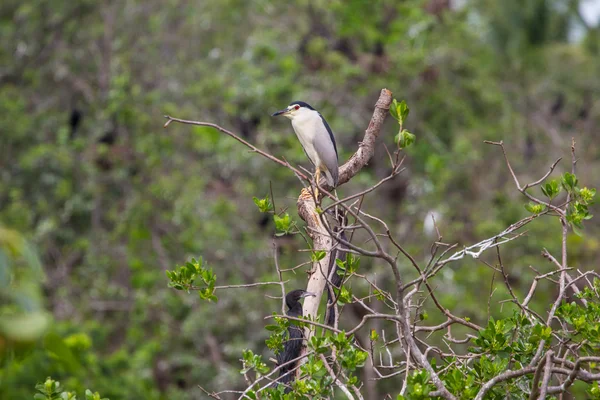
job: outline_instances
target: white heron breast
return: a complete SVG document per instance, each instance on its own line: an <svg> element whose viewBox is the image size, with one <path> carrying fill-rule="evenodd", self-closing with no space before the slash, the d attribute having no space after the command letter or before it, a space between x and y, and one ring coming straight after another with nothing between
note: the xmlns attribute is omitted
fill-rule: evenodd
<svg viewBox="0 0 600 400"><path fill-rule="evenodd" d="M320 158L314 146L314 139L317 131L314 118L295 118L291 121L294 130L299 140L311 162L317 167L320 167L322 163Z"/></svg>

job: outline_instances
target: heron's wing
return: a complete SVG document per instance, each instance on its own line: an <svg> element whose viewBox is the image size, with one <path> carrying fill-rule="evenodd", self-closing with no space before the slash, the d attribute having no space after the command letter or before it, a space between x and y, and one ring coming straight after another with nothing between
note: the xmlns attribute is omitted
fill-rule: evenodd
<svg viewBox="0 0 600 400"><path fill-rule="evenodd" d="M338 156L336 142L332 131L328 123L327 122L319 112L319 115L328 133L334 148L336 156L336 161Z"/></svg>
<svg viewBox="0 0 600 400"><path fill-rule="evenodd" d="M323 119L324 125L319 124L316 128L317 130L316 134L313 140L314 147L321 160L331 176L331 179L328 183L333 186L337 186L338 178L338 161L336 145L331 130L326 122Z"/></svg>

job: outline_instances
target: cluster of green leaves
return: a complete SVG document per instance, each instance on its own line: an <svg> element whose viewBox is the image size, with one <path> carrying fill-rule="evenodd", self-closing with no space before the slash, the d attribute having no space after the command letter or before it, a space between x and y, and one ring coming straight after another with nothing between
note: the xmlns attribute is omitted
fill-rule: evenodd
<svg viewBox="0 0 600 400"><path fill-rule="evenodd" d="M337 362L347 378L347 384L354 385L358 384L358 378L355 374L358 368L364 367L368 354L353 345L353 336L348 336L343 332L333 334L326 330L322 336L316 335L311 338L308 344L310 354L300 368L303 379L294 381L292 385L293 391L285 395L282 388L269 388L265 391L270 399L305 399L331 395L333 379L324 364L320 355L328 356L335 352ZM283 342L287 339L287 327L291 324L296 324L302 328L306 324L277 317L275 325L269 325L265 328L270 331L270 337L266 340L267 345L277 353L282 349Z"/></svg>
<svg viewBox="0 0 600 400"><path fill-rule="evenodd" d="M347 252L345 260L336 259L336 264L339 269L337 273L342 276L349 276L356 272L360 265L360 257L354 254Z"/></svg>
<svg viewBox="0 0 600 400"><path fill-rule="evenodd" d="M409 107L403 99L400 103L394 98L391 105L389 111L391 116L396 119L399 125L399 133L395 137L395 141L399 148L406 148L413 144L416 138L416 136L405 129L403 127L409 113Z"/></svg>
<svg viewBox="0 0 600 400"><path fill-rule="evenodd" d="M295 225L295 223L291 217L290 217L289 213L286 212L281 215L273 214L273 218L277 232L276 231L276 236L281 236L286 235L292 233L292 229Z"/></svg>
<svg viewBox="0 0 600 400"><path fill-rule="evenodd" d="M594 203L594 199L596 192L596 188L589 188L585 187L581 188L578 185L578 181L575 175L567 173L563 175L562 184L565 189L571 196L574 201L568 205L566 218L576 234L581 235L583 227L583 221L592 219L592 215L589 213L588 206Z"/></svg>
<svg viewBox="0 0 600 400"><path fill-rule="evenodd" d="M54 380L49 376L44 383L36 384L35 389L39 392L34 395L34 400L77 400L76 393L63 390L59 381ZM86 388L85 395L85 400L110 400L107 398L102 398L98 392L93 392Z"/></svg>
<svg viewBox="0 0 600 400"><path fill-rule="evenodd" d="M598 381L595 381L591 386L586 392L588 395L590 400L600 400L600 385Z"/></svg>
<svg viewBox="0 0 600 400"><path fill-rule="evenodd" d="M260 198L260 199L254 196L253 200L256 205L261 213L268 213L273 212L273 205L271 200L269 196L263 197L265 198Z"/></svg>
<svg viewBox="0 0 600 400"><path fill-rule="evenodd" d="M469 349L473 354L480 355L472 365L466 365L458 359L452 357L443 359L440 367L433 358L432 365L449 391L461 399L469 399L474 397L484 383L510 369L515 370L527 366L532 360L541 341L545 341L545 349L551 346L553 331L551 327L538 323L533 323L522 313L515 312L510 318L496 320L491 318L486 327L479 332L474 346ZM564 331L558 330L554 333L562 336L561 340L582 343L582 347L589 355L596 355L600 346L600 310L598 292L600 288L600 280L596 279L592 288L585 288L578 297L589 299L587 307L574 303L564 303L557 309L557 316L564 320L574 330ZM489 391L486 398L497 400L503 399L510 394L511 398L523 398L523 387L530 385L532 376L525 376L502 382ZM435 389L424 369L414 372L409 378L407 390L404 396L397 399L423 399ZM590 394L596 390L594 385L589 385L588 390Z"/></svg>
<svg viewBox="0 0 600 400"><path fill-rule="evenodd" d="M525 365L534 354L541 340L546 340L550 339L552 332L551 328L538 323L532 324L530 320L520 313L515 313L511 318L496 320L491 318L486 327L478 333L478 337L475 340L475 347L471 348L474 353L494 355L504 359L508 358L512 358Z"/></svg>
<svg viewBox="0 0 600 400"><path fill-rule="evenodd" d="M273 350L277 354L283 350L283 344L289 339L289 335L288 328L291 324L295 324L299 326L303 325L303 323L296 321L292 321L286 318L280 317L274 317L275 324L266 325L265 329L271 332L270 336L265 342L269 349Z"/></svg>
<svg viewBox="0 0 600 400"><path fill-rule="evenodd" d="M357 256L351 253L346 253L346 260L337 259L335 260L337 267L336 273L342 277L342 286L338 288L336 287L333 288L338 304L343 305L352 303L353 294L351 288L344 284L347 280L350 277L357 271L360 265L360 257Z"/></svg>
<svg viewBox="0 0 600 400"><path fill-rule="evenodd" d="M241 374L245 374L250 371L254 370L258 376L267 374L269 372L269 368L263 360L261 355L255 354L251 349L247 349L243 351L243 356L244 368L240 372Z"/></svg>
<svg viewBox="0 0 600 400"><path fill-rule="evenodd" d="M431 399L429 393L435 390L435 386L430 382L429 375L426 370L415 371L409 375L405 395L398 395L396 400L418 400Z"/></svg>
<svg viewBox="0 0 600 400"><path fill-rule="evenodd" d="M300 366L300 373L307 378L293 381L291 385L292 390L286 393L286 387L282 385L267 388L263 391L267 399L274 400L307 400L317 398L329 398L333 393L333 384L334 380L328 372L322 359L311 353L306 359L306 362ZM254 392L250 397L257 396Z"/></svg>
<svg viewBox="0 0 600 400"><path fill-rule="evenodd" d="M582 235L583 221L592 219L592 216L589 212L588 207L593 204L596 193L596 188L579 187L577 175L567 172L561 176L560 181L553 179L541 186L542 193L551 201L564 189L570 197L570 202L567 206L567 213L566 218L573 230L578 235ZM540 213L545 210L545 206L541 204L528 203L525 207L529 212L536 214Z"/></svg>
<svg viewBox="0 0 600 400"><path fill-rule="evenodd" d="M297 227L296 223L289 213L285 212L277 213L274 212L273 204L269 196L265 196L267 197L261 198L253 197L253 201L258 208L261 213L273 213L273 221L275 225L276 231L275 236L282 236L290 234L297 232Z"/></svg>
<svg viewBox="0 0 600 400"><path fill-rule="evenodd" d="M201 299L211 301L218 301L216 295L214 295L216 280L216 275L211 268L209 269L203 267L203 261L200 256L199 260L192 258L191 262L187 262L182 266L177 267L173 270L167 270L166 274L169 280L169 286L177 290L186 290L188 293L192 290L197 290Z"/></svg>
<svg viewBox="0 0 600 400"><path fill-rule="evenodd" d="M313 350L318 354L326 354L335 349L337 360L347 375L349 384L353 385L357 383L357 377L352 374L356 369L363 366L367 358L368 354L353 345L353 335L347 335L344 331L335 334L328 331L322 336L313 336L309 342L308 347Z"/></svg>
<svg viewBox="0 0 600 400"><path fill-rule="evenodd" d="M589 355L597 355L600 350L600 279L594 278L592 287L587 286L576 296L586 300L587 305L580 304L574 301L569 303L562 303L557 310L557 315L565 321L574 330L571 332L562 332L563 336L571 340L582 343L582 349Z"/></svg>
<svg viewBox="0 0 600 400"><path fill-rule="evenodd" d="M327 369L320 355L328 356L335 351L337 363L347 378L347 384L355 386L358 382L358 378L355 374L358 368L364 367L368 354L353 345L353 336L347 336L343 331L335 335L328 331L323 336L313 336L309 342L308 347L311 352L304 363L300 367L301 374L304 378L300 380L296 380L292 385L293 390L287 398L294 399L304 399L326 397L331 395L333 390L333 378ZM276 393L281 389L274 389L269 392L269 398L279 398L280 393Z"/></svg>

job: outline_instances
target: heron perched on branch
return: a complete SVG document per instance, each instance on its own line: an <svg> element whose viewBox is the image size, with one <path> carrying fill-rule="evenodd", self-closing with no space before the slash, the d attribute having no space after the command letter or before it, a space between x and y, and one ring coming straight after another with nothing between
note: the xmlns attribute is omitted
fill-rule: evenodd
<svg viewBox="0 0 600 400"><path fill-rule="evenodd" d="M284 344L284 348L277 356L277 364L282 365L291 361L299 357L301 353L302 345L302 341L304 337L303 329L292 324L288 328L288 339ZM286 314L289 316L298 318L302 317L302 305L300 302L301 299L308 296L315 296L315 294L301 289L297 289L290 292L286 295L285 299L288 310ZM280 370L280 376L278 380L280 383L288 385L294 380L297 361L295 361L283 366Z"/></svg>
<svg viewBox="0 0 600 400"><path fill-rule="evenodd" d="M308 104L301 101L294 101L285 109L275 112L272 116L282 115L290 119L294 130L308 158L315 167L315 184L319 183L321 173L325 173L326 181L331 187L335 188L338 183L338 156L336 144L331 128L321 114ZM318 197L318 189L314 195Z"/></svg>

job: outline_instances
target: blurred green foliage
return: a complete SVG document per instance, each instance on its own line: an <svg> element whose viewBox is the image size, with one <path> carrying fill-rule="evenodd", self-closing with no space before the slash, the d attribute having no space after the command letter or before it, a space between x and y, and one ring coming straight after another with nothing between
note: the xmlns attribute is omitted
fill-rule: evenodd
<svg viewBox="0 0 600 400"><path fill-rule="evenodd" d="M309 166L289 125L272 122L268 114L293 100L305 100L320 110L334 129L342 163L355 151L369 120L379 89L387 87L411 106L410 117L400 129L419 137L408 150L407 171L363 202L364 209L384 218L398 239L416 258L425 259L436 234L429 228L432 214L445 240L466 245L495 234L527 213L497 149L482 140L503 140L515 171L524 182L537 181L557 157L568 159L571 136L577 141L579 193L584 200L600 168L600 80L600 30L581 19L578 1L544 0L467 0L454 9L436 0L320 1L271 2L266 0L79 2L5 0L0 6L0 181L0 399L31 399L36 384L50 375L78 394L90 387L113 400L134 398L183 400L202 397L197 384L211 389L244 387L239 358L245 348L268 359L264 316L280 308L280 302L263 297L280 293L277 286L223 292L215 304L169 290L165 271L199 253L223 284L238 284L277 279L270 245L276 232L282 268L310 261L303 238L286 234L297 230L294 202L301 186L289 171L272 164L213 130L173 124L163 131L163 114L218 123L292 163ZM512 318L514 307L497 303L508 294L499 284L488 307L481 304L490 294L493 271L474 260L464 260L441 273L437 290L440 301L453 311L485 326L489 313L497 319ZM503 260L519 296L524 296L535 269L547 269L539 249L560 250L559 225L550 218L539 218L524 238L503 248ZM389 166L383 144L392 149L399 126L389 117L372 164L338 192L343 195L359 191L388 174ZM569 235L569 264L582 270L595 269L600 251L598 219L586 222L585 236ZM360 269L384 287L392 281L381 264L362 259ZM398 392L399 382L383 381L370 388L372 399ZM543 283L530 308L541 313L552 296ZM287 272L288 288L304 287L305 274ZM413 376L409 383L416 392L426 385L426 376ZM572 167L564 160L550 178L558 179ZM574 217L585 219L587 210L574 206ZM350 309L342 315L342 326L353 321ZM442 322L444 317L429 311L431 324ZM414 272L406 262L401 271L411 280ZM366 294L369 289L355 284L352 294ZM262 218L255 206L275 217ZM79 112L79 125L71 127Z"/></svg>

